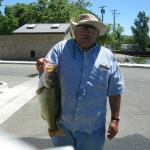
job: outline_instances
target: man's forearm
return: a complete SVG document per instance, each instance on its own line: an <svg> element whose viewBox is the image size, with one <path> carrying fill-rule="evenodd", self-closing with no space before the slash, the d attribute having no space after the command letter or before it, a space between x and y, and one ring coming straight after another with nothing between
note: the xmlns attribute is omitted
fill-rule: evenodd
<svg viewBox="0 0 150 150"><path fill-rule="evenodd" d="M117 96L113 96L109 97L109 101L111 112L111 117L115 118L119 118L120 116L120 109L121 99L121 95L115 95Z"/></svg>

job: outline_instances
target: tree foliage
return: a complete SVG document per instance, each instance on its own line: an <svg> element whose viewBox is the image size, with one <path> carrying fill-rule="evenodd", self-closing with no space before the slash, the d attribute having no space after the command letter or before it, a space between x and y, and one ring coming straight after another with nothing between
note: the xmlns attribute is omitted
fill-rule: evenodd
<svg viewBox="0 0 150 150"><path fill-rule="evenodd" d="M0 34L9 34L14 30L19 27L25 24L26 23L64 23L69 22L71 17L78 16L82 13L89 12L87 9L91 4L88 1L84 0L77 0L72 3L68 0L37 0L36 2L28 4L17 3L14 5L10 6L6 6L5 9L4 15L1 14L1 18L2 20L0 23L1 30L3 30ZM8 23L7 26L8 27L3 27L6 25L6 21Z"/></svg>
<svg viewBox="0 0 150 150"><path fill-rule="evenodd" d="M44 8L44 9L40 6L42 6L40 2L41 1L43 0L39 0L39 3L37 3L37 9L38 17L39 17L37 21L40 22L46 22L57 23L55 22L59 23L59 22L63 23L68 22L68 21L70 17L69 11L68 6L69 8L68 4L69 4L67 0L51 0L50 2L47 0L45 1L45 5L43 2Z"/></svg>
<svg viewBox="0 0 150 150"><path fill-rule="evenodd" d="M12 16L8 17L9 16L4 16L0 14L0 35L3 34L11 34L13 30L17 28L18 26L18 22L16 18Z"/></svg>
<svg viewBox="0 0 150 150"><path fill-rule="evenodd" d="M125 44L136 44L135 40L133 36L123 35L122 38L122 43Z"/></svg>
<svg viewBox="0 0 150 150"><path fill-rule="evenodd" d="M0 0L0 6L2 6L2 1L4 0Z"/></svg>
<svg viewBox="0 0 150 150"><path fill-rule="evenodd" d="M10 17L10 16L14 16L18 21L18 25L21 26L25 24L26 23L31 23L35 21L35 5L31 4L24 4L18 3L13 6L6 6L5 11L5 16Z"/></svg>
<svg viewBox="0 0 150 150"><path fill-rule="evenodd" d="M124 30L124 28L119 24L117 24L115 28L115 32L113 32L113 26L112 24L108 24L107 27L108 29L106 33L103 37L99 37L101 38L99 39L100 43L107 45L109 45L113 46L113 49L120 49L121 44L122 40L122 34Z"/></svg>
<svg viewBox="0 0 150 150"><path fill-rule="evenodd" d="M145 51L148 43L149 35L148 37L149 28L148 24L149 20L149 16L148 18L143 10L143 12L140 11L137 16L137 18L134 22L134 26L131 27L132 32L135 40L139 47L139 49Z"/></svg>

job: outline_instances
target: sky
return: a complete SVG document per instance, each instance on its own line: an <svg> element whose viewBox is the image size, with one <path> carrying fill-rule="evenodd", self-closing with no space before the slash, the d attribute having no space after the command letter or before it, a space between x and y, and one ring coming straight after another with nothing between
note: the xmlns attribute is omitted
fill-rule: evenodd
<svg viewBox="0 0 150 150"><path fill-rule="evenodd" d="M103 22L106 24L110 23L113 24L113 17L112 10L117 10L116 13L117 13L115 18L116 24L120 24L124 29L123 35L132 35L131 26L135 25L134 24L134 20L136 19L139 12L140 11L145 11L146 15L146 16L150 17L150 1L148 0L88 0L92 5L92 6L88 8L90 10L100 17L101 17L101 8L98 7L107 6L103 8L105 9L105 13L103 17ZM1 10L4 9L5 5L12 5L18 2L21 3L27 3L36 2L36 0L3 0L2 3L3 6L2 6ZM149 22L149 28L150 26L150 20Z"/></svg>

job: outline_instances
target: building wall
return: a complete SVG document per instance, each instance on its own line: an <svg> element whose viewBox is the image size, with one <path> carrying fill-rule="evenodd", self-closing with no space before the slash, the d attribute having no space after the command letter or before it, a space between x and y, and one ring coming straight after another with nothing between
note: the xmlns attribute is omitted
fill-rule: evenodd
<svg viewBox="0 0 150 150"><path fill-rule="evenodd" d="M37 58L44 57L48 52L51 47L56 43L64 39L66 39L70 38L69 32L68 34L64 35L66 34L23 34L5 35L1 35L0 38L0 59L4 60L36 60Z"/></svg>

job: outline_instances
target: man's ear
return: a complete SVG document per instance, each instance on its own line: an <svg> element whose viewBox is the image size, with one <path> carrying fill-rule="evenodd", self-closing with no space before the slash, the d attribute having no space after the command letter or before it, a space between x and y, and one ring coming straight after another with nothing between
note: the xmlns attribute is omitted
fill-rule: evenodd
<svg viewBox="0 0 150 150"><path fill-rule="evenodd" d="M97 29L97 37L99 37L99 31Z"/></svg>
<svg viewBox="0 0 150 150"><path fill-rule="evenodd" d="M100 36L98 31L97 30L97 35L96 39L99 39Z"/></svg>
<svg viewBox="0 0 150 150"><path fill-rule="evenodd" d="M74 34L76 37L77 28L74 28Z"/></svg>

